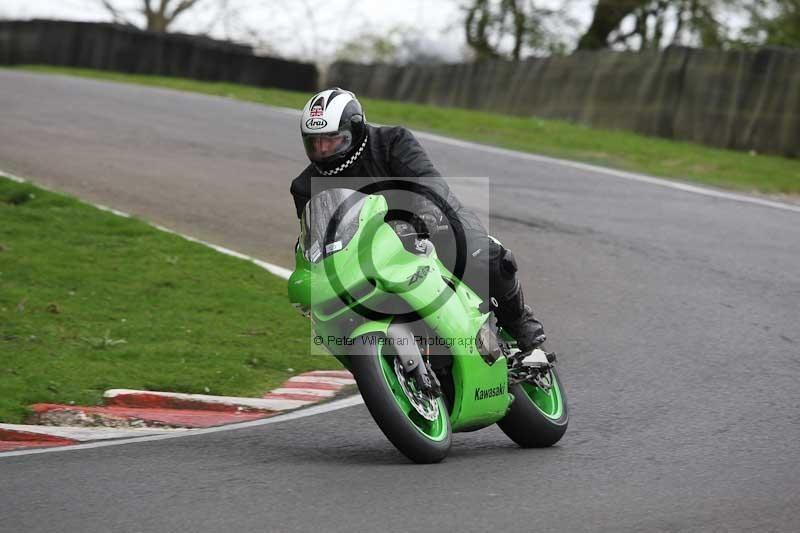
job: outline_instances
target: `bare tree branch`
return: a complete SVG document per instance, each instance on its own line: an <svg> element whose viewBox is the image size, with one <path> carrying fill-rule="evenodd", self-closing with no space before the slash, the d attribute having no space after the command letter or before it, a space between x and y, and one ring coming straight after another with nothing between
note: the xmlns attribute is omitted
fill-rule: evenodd
<svg viewBox="0 0 800 533"><path fill-rule="evenodd" d="M190 9L195 6L199 2L203 0L182 0L169 16L172 21L182 13ZM166 11L166 5L169 0L163 0L164 6Z"/></svg>
<svg viewBox="0 0 800 533"><path fill-rule="evenodd" d="M151 0L141 0L140 7L135 10L143 16L145 21L145 28L152 31L161 32L166 32L176 19L184 13L203 2L205 0L182 0L175 5L173 0L159 0L155 3ZM122 9L117 6L114 0L98 0L101 5L109 12L116 22L120 22L133 25L131 21L123 13ZM175 7L170 10L174 4Z"/></svg>
<svg viewBox="0 0 800 533"><path fill-rule="evenodd" d="M127 17L108 0L99 0L99 2L109 13L112 16L113 22L121 24L130 25L135 25Z"/></svg>

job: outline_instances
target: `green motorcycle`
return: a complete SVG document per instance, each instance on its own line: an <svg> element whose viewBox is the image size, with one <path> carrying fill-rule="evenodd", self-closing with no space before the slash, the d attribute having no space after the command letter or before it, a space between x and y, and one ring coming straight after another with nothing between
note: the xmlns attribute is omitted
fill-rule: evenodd
<svg viewBox="0 0 800 533"><path fill-rule="evenodd" d="M520 354L512 338L494 325L492 314L475 292L449 272L437 257L433 244L408 224L384 220L389 211L384 196L363 194L349 189L328 189L314 196L306 206L301 221L301 232L295 251L296 267L289 280L289 300L313 322L315 344L321 344L352 372L368 410L384 434L400 452L417 463L439 463L449 452L453 432L472 431L497 423L503 432L521 447L548 447L558 442L567 429L568 413L565 393L554 364L556 356L538 349L530 354Z"/></svg>

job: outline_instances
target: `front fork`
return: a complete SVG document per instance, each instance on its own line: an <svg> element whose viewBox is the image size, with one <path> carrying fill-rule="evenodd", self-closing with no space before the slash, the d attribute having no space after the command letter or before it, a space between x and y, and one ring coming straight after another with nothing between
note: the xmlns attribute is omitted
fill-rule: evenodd
<svg viewBox="0 0 800 533"><path fill-rule="evenodd" d="M417 345L413 333L402 324L392 324L387 331L390 337L396 339L401 338L406 339L404 345L418 347L415 349L402 352L397 355L404 371L409 378L413 378L420 390L430 395L434 398L439 398L442 394L441 384L435 373L431 368L429 364L424 358Z"/></svg>

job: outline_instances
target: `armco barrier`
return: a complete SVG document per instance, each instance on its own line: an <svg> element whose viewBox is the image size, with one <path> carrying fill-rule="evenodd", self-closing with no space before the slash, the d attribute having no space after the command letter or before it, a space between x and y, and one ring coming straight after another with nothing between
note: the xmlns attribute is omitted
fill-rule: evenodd
<svg viewBox="0 0 800 533"><path fill-rule="evenodd" d="M365 96L500 112L512 115L564 119L600 127L635 131L643 134L696 142L718 147L778 154L795 157L800 156L800 51L772 48L755 51L721 51L671 47L663 51L629 52L580 52L569 56L531 59L519 62L493 60L462 64L389 66L336 62L328 71L328 84L342 86Z"/></svg>
<svg viewBox="0 0 800 533"><path fill-rule="evenodd" d="M43 64L109 70L130 73L175 76L211 81L223 81L303 91L313 91L317 89L319 74L315 65L255 55L250 47L191 35L153 33L113 24L41 20L27 21L0 21L0 64L8 65L25 64Z"/></svg>

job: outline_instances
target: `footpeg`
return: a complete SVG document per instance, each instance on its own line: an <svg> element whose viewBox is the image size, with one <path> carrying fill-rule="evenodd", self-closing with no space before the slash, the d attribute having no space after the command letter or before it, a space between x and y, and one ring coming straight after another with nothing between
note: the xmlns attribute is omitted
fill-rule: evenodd
<svg viewBox="0 0 800 533"><path fill-rule="evenodd" d="M524 367L543 367L549 365L551 362L549 358L547 353L542 350L537 348L533 350L530 354L523 358L520 363Z"/></svg>
<svg viewBox="0 0 800 533"><path fill-rule="evenodd" d="M510 384L514 384L522 382L527 382L538 386L546 390L549 389L549 381L546 377L556 361L556 354L542 350L537 348L526 355L518 352L509 358L509 380Z"/></svg>

